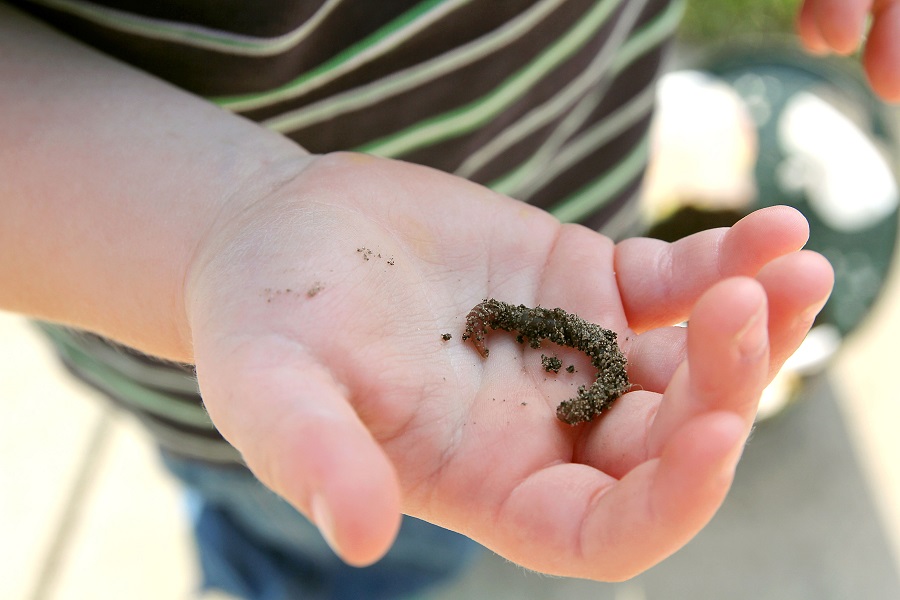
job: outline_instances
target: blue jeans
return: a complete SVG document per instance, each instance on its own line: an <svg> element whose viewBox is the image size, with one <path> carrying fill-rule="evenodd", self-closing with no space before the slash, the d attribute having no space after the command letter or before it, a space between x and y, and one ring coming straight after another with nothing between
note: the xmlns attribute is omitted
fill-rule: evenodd
<svg viewBox="0 0 900 600"><path fill-rule="evenodd" d="M345 599L388 599L406 597L458 575L480 555L482 547L466 537L411 517L404 517L397 540L385 557L370 567L357 568L346 565L329 548L313 525L285 501L266 488L247 469L236 467L219 467L163 453L163 461L168 469L186 485L205 589L217 589L248 600Z"/></svg>

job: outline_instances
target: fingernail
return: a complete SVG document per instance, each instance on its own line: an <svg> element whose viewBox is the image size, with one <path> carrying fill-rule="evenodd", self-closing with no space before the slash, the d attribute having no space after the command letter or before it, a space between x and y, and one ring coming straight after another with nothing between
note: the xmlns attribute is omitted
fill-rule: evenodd
<svg viewBox="0 0 900 600"><path fill-rule="evenodd" d="M768 337L766 313L763 306L756 312L742 330L738 332L735 339L739 352L744 359L755 360L761 357L765 352L768 346Z"/></svg>
<svg viewBox="0 0 900 600"><path fill-rule="evenodd" d="M323 496L317 493L313 495L310 504L311 517L314 523L329 546L336 554L340 554L334 538L334 521L330 510Z"/></svg>

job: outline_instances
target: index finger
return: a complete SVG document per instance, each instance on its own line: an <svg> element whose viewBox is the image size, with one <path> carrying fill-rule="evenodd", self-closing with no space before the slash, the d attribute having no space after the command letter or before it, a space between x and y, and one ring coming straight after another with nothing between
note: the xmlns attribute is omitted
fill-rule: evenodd
<svg viewBox="0 0 900 600"><path fill-rule="evenodd" d="M787 206L776 206L759 210L742 219L732 227L701 232L672 243L642 238L628 239L617 245L614 260L616 275L623 306L630 327L639 332L684 321L698 298L717 281L736 276L755 276L761 268L776 258L801 249L808 239L808 225L801 213Z"/></svg>

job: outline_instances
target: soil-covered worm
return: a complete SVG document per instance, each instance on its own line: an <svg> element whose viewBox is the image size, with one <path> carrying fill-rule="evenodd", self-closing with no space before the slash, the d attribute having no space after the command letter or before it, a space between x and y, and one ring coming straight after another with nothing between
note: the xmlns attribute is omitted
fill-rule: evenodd
<svg viewBox="0 0 900 600"><path fill-rule="evenodd" d="M481 356L486 358L490 354L485 342L488 328L518 333L517 339L521 344L527 339L532 348L539 348L542 340L548 340L559 345L574 348L587 354L593 366L598 370L596 380L589 386L580 386L575 397L564 401L558 407L556 413L560 420L570 425L591 421L609 408L613 402L631 388L626 371L626 359L616 341L616 333L585 320L560 308L547 309L542 307L530 308L523 305L514 305L493 299L486 299L473 307L466 317L466 326L462 337L463 341L471 339L474 346Z"/></svg>

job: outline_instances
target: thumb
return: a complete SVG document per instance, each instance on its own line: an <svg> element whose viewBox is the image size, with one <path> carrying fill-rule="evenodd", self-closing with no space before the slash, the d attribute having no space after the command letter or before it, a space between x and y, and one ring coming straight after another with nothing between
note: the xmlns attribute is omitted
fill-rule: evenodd
<svg viewBox="0 0 900 600"><path fill-rule="evenodd" d="M205 350L200 344L195 348L198 376L204 401L212 419L224 437L240 451L250 469L264 484L283 497L312 521L335 552L350 565L364 566L380 559L392 544L400 525L400 497L396 474L390 461L347 400L347 391L335 380L330 371L320 364L296 342L277 336L245 342L226 351L227 344L218 344L210 358L202 359Z"/></svg>

